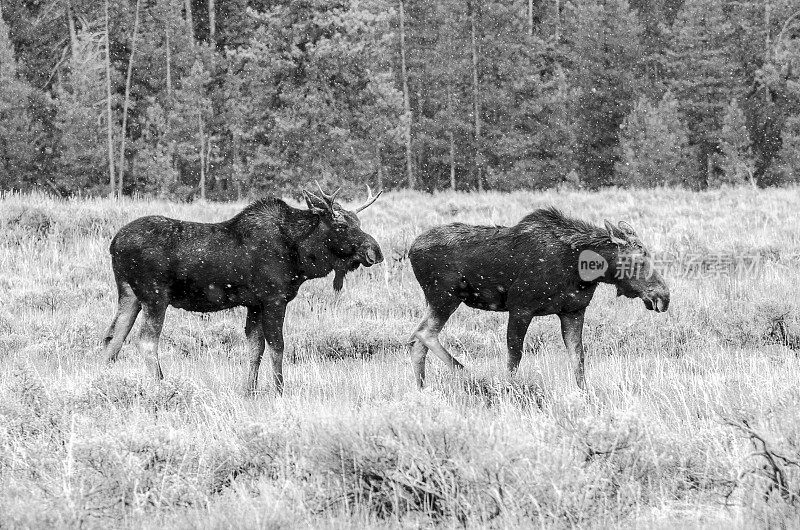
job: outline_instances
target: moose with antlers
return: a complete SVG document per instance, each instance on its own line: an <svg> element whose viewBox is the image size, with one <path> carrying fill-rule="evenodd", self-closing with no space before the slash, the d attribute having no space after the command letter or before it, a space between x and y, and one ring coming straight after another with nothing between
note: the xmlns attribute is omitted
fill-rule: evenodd
<svg viewBox="0 0 800 530"><path fill-rule="evenodd" d="M286 307L306 280L323 277L334 271L334 289L341 290L347 273L363 265L367 268L384 260L375 238L362 231L357 214L375 202L382 192L374 196L368 188L368 201L353 211L345 210L336 200L336 193L329 195L320 189L320 196L303 190L308 209L297 209L276 198L264 198L249 205L232 219L218 223L189 222L158 216L142 217L124 226L112 240L110 250L118 295L117 313L104 337L104 354L109 362L114 362L140 311L145 315L138 345L154 378L164 378L158 356L158 343L168 305L202 313L242 306L247 308L245 331L250 357L245 393L256 391L260 362L266 346L271 356L276 389L282 393L283 327Z"/></svg>

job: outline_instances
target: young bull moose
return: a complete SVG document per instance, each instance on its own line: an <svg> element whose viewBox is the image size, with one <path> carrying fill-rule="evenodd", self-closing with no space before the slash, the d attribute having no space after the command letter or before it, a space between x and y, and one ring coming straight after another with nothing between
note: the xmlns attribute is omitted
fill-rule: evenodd
<svg viewBox="0 0 800 530"><path fill-rule="evenodd" d="M446 322L461 303L474 308L509 313L507 332L508 368L513 375L521 360L524 339L532 317L556 314L560 319L563 339L569 353L577 357L576 379L579 387L585 389L582 335L584 313L599 282L614 284L619 295L642 298L647 309L662 312L668 310L669 290L659 273L653 269L648 252L631 227L622 221L616 226L605 220L605 229L567 217L554 208L535 210L514 227L494 227L474 226L458 223L433 228L419 236L410 247L409 256L414 273L423 290L428 306L427 314L412 336L412 359L417 385L424 385L426 353L430 350L451 368L463 368L441 345L438 336Z"/></svg>
<svg viewBox="0 0 800 530"><path fill-rule="evenodd" d="M158 342L168 305L202 313L241 306L248 307L245 332L250 352L250 363L244 391L249 392L256 390L259 367L266 343L271 355L276 389L282 392L283 326L286 307L306 280L323 277L335 270L334 290L341 290L346 273L363 265L368 267L384 260L375 238L362 231L357 214L376 201L380 193L373 197L368 187L368 201L354 211L346 211L335 200L335 195L304 193L308 210L296 209L277 199L267 198L251 204L232 219L219 223L196 223L154 216L140 218L123 227L112 240L110 250L118 293L118 311L104 337L104 353L109 363L115 360L140 311L144 314L139 346L153 375L160 380L163 376L158 357Z"/></svg>

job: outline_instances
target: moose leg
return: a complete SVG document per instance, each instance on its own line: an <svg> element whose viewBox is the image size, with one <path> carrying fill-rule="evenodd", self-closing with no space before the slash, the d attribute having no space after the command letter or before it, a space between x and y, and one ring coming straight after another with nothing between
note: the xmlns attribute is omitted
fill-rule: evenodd
<svg viewBox="0 0 800 530"><path fill-rule="evenodd" d="M422 341L416 338L417 333L427 321L427 317L414 333L411 340L411 357L417 386L421 389L424 385L425 375L425 365L428 348Z"/></svg>
<svg viewBox="0 0 800 530"><path fill-rule="evenodd" d="M584 311L579 311L574 313L560 314L562 337L568 352L577 357L577 365L575 371L576 380L578 387L582 390L586 389L584 366L584 359L585 353L582 341L582 332L584 320Z"/></svg>
<svg viewBox="0 0 800 530"><path fill-rule="evenodd" d="M103 339L104 349L103 353L109 363L115 362L125 340L134 324L135 320L139 313L141 308L141 304L133 292L129 284L121 282L118 286L118 305L117 312Z"/></svg>
<svg viewBox="0 0 800 530"><path fill-rule="evenodd" d="M284 381L282 371L284 348L283 328L286 306L282 300L271 307L264 309L264 313L262 319L263 333L266 340L266 344L270 352L274 376L274 382L278 394L282 394Z"/></svg>
<svg viewBox="0 0 800 530"><path fill-rule="evenodd" d="M247 315L245 329L246 340L248 345L249 361L249 370L244 389L246 395L250 395L256 391L259 371L261 361L265 348L265 342L262 319L263 313L261 307L249 307Z"/></svg>
<svg viewBox="0 0 800 530"><path fill-rule="evenodd" d="M516 372L520 364L523 352L524 341L528 328L533 316L531 312L526 310L516 310L509 313L507 332L508 362L508 367L509 373L513 376Z"/></svg>
<svg viewBox="0 0 800 530"><path fill-rule="evenodd" d="M443 361L450 369L460 369L464 366L451 356L449 352L441 345L438 336L447 321L457 307L449 307L443 310L429 305L428 315L420 324L413 335L412 360L414 367L416 380L418 387L422 388L425 376L425 359L428 349Z"/></svg>
<svg viewBox="0 0 800 530"><path fill-rule="evenodd" d="M162 301L143 303L142 305L144 320L141 330L140 337L139 346L151 373L157 381L163 380L163 373L160 365L158 353L158 344L164 321L166 312L167 304Z"/></svg>

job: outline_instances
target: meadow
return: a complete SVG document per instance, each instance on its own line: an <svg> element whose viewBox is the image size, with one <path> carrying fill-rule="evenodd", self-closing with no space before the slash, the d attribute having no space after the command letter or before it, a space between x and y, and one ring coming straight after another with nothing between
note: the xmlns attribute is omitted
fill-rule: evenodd
<svg viewBox="0 0 800 530"><path fill-rule="evenodd" d="M800 190L737 188L695 193L679 190L460 194L388 193L362 214L362 226L382 244L386 263L350 274L340 295L332 291L332 276L306 283L287 311L286 393L278 397L270 387L269 363L262 363L261 393L245 398L240 390L246 364L242 309L203 315L169 309L160 346L165 382L152 382L135 348L136 326L117 363L107 367L100 355L100 338L115 312L116 296L107 249L115 231L137 216L156 213L187 220L218 221L232 216L242 204L177 204L151 200L59 200L40 195L5 195L0 205L0 528L80 527L85 528L248 528L595 527L700 528L797 527L800 517ZM731 253L759 257L758 274L697 277L676 273L666 275L673 297L667 314L647 312L640 300L617 299L612 288L601 285L586 315L587 393L578 392L554 316L533 320L521 368L514 380L506 376L505 315L460 308L442 333L443 342L469 369L463 374L452 374L429 355L427 388L419 392L413 383L406 342L424 312L424 301L405 255L415 236L430 226L454 221L512 225L531 210L548 204L600 225L604 218L632 223L651 251L700 254Z"/></svg>

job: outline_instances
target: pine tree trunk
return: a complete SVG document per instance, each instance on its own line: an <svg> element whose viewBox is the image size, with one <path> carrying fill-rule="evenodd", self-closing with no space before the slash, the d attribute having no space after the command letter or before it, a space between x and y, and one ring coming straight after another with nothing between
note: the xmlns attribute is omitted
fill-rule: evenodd
<svg viewBox="0 0 800 530"><path fill-rule="evenodd" d="M170 34L169 30L171 21L169 17L169 11L167 14L167 18L165 22L165 41L166 63L166 89L168 100L171 96L172 89L171 84L172 84L171 77L171 57L170 38Z"/></svg>
<svg viewBox="0 0 800 530"><path fill-rule="evenodd" d="M456 190L455 159L455 151L454 130L455 115L453 103L453 79L455 76L454 68L452 65L454 61L451 61L448 71L447 88L447 104L448 126L450 174L450 186L452 190ZM452 33L448 30L447 37L447 44L448 50L453 50Z"/></svg>
<svg viewBox="0 0 800 530"><path fill-rule="evenodd" d="M205 170L204 155L205 151L204 138L204 130L202 117L200 112L198 109L199 146L200 164L200 184L199 182L201 200L205 201Z"/></svg>
<svg viewBox="0 0 800 530"><path fill-rule="evenodd" d="M528 0L527 18L528 24L528 35L533 35L533 0Z"/></svg>
<svg viewBox="0 0 800 530"><path fill-rule="evenodd" d="M206 153L204 160L205 172L207 175L203 182L210 179L212 188L214 190L216 182L210 172L210 160L212 148L213 146L211 136L209 133L205 138ZM203 186L203 194L202 198L205 199L205 190L206 186Z"/></svg>
<svg viewBox="0 0 800 530"><path fill-rule="evenodd" d="M109 22L109 0L105 0L105 35L106 55L105 59L106 75L106 86L107 98L106 102L107 120L107 141L109 174L109 197L114 199L115 195L114 153L113 148L112 121L111 96L111 78L110 55Z"/></svg>
<svg viewBox="0 0 800 530"><path fill-rule="evenodd" d="M193 17L192 13L191 0L185 0L185 10L186 22L188 26L189 33L190 39L192 46L194 45L194 28Z"/></svg>
<svg viewBox="0 0 800 530"><path fill-rule="evenodd" d="M456 190L456 183L455 160L455 146L454 135L452 131L449 131L450 155L450 186L452 190Z"/></svg>
<svg viewBox="0 0 800 530"><path fill-rule="evenodd" d="M130 90L135 53L138 34L139 18L140 6L141 0L137 0L135 6L135 17L131 48L127 70L125 94L123 108L123 113L118 170L118 176L119 182L117 188L118 197L122 198L125 161L125 154L127 131L127 121L130 98Z"/></svg>
<svg viewBox="0 0 800 530"><path fill-rule="evenodd" d="M476 9L474 0L471 4L470 14L471 34L472 67L473 95L474 129L475 149L475 168L477 179L478 190L483 192L483 182L481 154L480 141L481 143L481 123L480 116L481 108L480 103L478 69L478 54L477 39L476 16Z"/></svg>
<svg viewBox="0 0 800 530"><path fill-rule="evenodd" d="M70 49L72 54L72 58L76 56L76 51L77 41L76 30L73 16L72 14L71 1L67 1L66 14L67 17L70 36Z"/></svg>
<svg viewBox="0 0 800 530"><path fill-rule="evenodd" d="M239 160L239 136L237 131L233 129L232 134L233 177L235 181L237 189L237 200L241 200L241 168Z"/></svg>
<svg viewBox="0 0 800 530"><path fill-rule="evenodd" d="M408 185L410 189L415 189L415 177L413 172L412 155L412 138L411 133L412 115L410 106L410 102L406 61L404 0L400 0L400 7L399 11L400 21L401 66L404 110L406 120L406 124L404 132L406 159L406 168Z"/></svg>
<svg viewBox="0 0 800 530"><path fill-rule="evenodd" d="M212 49L215 45L216 23L215 0L208 0L208 6L209 28L209 38Z"/></svg>
<svg viewBox="0 0 800 530"><path fill-rule="evenodd" d="M769 0L765 0L765 10L764 17L765 31L766 35L765 42L765 53L764 64L767 65L771 62L771 57L770 26L770 4ZM768 83L764 83L764 96L767 103L771 102L771 100Z"/></svg>
<svg viewBox="0 0 800 530"><path fill-rule="evenodd" d="M381 150L380 146L376 141L375 150L375 159L377 167L376 176L376 181L377 189L379 190L383 189L383 166L382 161Z"/></svg>

